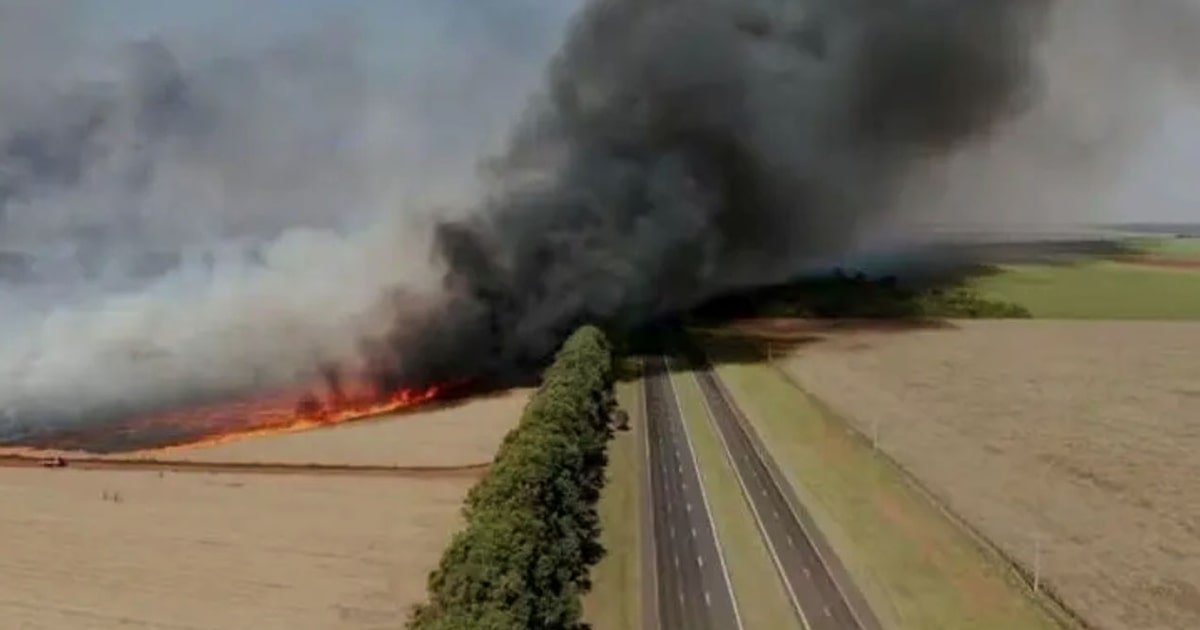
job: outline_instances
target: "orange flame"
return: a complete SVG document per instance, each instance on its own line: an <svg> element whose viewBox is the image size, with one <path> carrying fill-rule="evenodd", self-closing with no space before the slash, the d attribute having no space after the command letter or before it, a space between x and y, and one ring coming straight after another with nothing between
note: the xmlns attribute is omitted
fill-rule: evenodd
<svg viewBox="0 0 1200 630"><path fill-rule="evenodd" d="M135 419L124 424L122 430L130 434L148 434L176 433L180 436L166 447L154 450L170 450L218 444L255 436L292 432L333 425L393 413L432 401L444 395L452 388L448 385L434 385L423 388L403 388L384 395L363 384L345 384L323 399L308 390L284 391L243 400L185 408Z"/></svg>

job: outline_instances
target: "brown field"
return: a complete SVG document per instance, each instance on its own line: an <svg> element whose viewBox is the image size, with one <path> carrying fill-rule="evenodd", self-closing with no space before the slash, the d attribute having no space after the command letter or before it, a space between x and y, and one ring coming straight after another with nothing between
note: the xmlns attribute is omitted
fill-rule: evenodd
<svg viewBox="0 0 1200 630"><path fill-rule="evenodd" d="M318 429L267 436L235 437L226 443L147 451L136 455L167 461L174 460L209 462L261 462L301 464L393 466L456 466L489 463L506 433L514 428L532 391L521 389L428 410L370 419Z"/></svg>
<svg viewBox="0 0 1200 630"><path fill-rule="evenodd" d="M298 630L400 628L410 607L424 597L425 580L460 521L461 502L493 456L504 435L516 424L530 392L514 392L428 410L298 433L250 437L212 446L139 453L158 462L69 457L66 469L42 469L36 460L9 458L0 463L0 628L90 629L94 628L209 629L250 628Z"/></svg>
<svg viewBox="0 0 1200 630"><path fill-rule="evenodd" d="M1200 402L1200 323L1004 321L955 323L951 328L887 332L865 329L801 329L812 335L783 365L804 387L867 433L877 420L881 446L949 505L1024 566L1033 568L1037 546L1041 575L1068 604L1097 628L1200 629Z"/></svg>
<svg viewBox="0 0 1200 630"><path fill-rule="evenodd" d="M13 469L0 470L0 627L86 630L124 627L158 629L351 629L401 626L410 606L422 598L426 576L459 523L459 505L472 480L372 478Z"/></svg>

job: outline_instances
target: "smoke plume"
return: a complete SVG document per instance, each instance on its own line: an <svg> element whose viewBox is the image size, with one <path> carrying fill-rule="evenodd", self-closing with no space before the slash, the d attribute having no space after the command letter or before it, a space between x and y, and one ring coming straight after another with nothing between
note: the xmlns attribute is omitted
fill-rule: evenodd
<svg viewBox="0 0 1200 630"><path fill-rule="evenodd" d="M531 79L561 32L551 9L514 8L542 20L482 19L441 29L448 52L421 83L386 77L356 57L354 29L338 26L242 54L189 54L163 40L130 44L97 68L75 68L63 10L0 0L0 287L15 305L0 316L0 403L15 430L86 423L145 409L249 391L342 369L366 369L387 387L502 374L541 361L571 327L588 320L628 327L730 290L767 284L878 247L927 240L926 226L1050 226L1087 220L1161 111L1195 97L1197 17L1191 0L1138 3L1104 0L591 0L571 22L539 90ZM489 159L498 134L514 118L504 151ZM24 33L3 13L21 11ZM11 61L37 49L30 66Z"/></svg>

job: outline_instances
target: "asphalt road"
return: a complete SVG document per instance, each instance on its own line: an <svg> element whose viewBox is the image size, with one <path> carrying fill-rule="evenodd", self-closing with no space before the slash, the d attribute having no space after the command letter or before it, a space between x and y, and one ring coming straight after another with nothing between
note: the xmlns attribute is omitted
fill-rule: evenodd
<svg viewBox="0 0 1200 630"><path fill-rule="evenodd" d="M651 495L658 627L668 630L741 629L741 624L691 446L665 360L659 356L645 361L646 371L644 397L649 459L647 463Z"/></svg>
<svg viewBox="0 0 1200 630"><path fill-rule="evenodd" d="M797 614L804 626L813 630L877 630L879 625L828 546L822 541L787 483L779 470L715 373L707 367L695 372L712 420L716 427L777 568Z"/></svg>

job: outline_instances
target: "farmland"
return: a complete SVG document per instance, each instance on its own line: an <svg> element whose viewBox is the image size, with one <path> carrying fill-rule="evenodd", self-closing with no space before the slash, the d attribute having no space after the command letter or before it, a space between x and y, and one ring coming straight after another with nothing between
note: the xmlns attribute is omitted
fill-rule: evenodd
<svg viewBox="0 0 1200 630"><path fill-rule="evenodd" d="M1010 301L1029 309L1035 317L1053 319L1130 319L1175 320L1200 319L1200 270L1129 262L1094 261L1057 265L1013 265L1000 268L999 272L973 280L969 285L986 298Z"/></svg>
<svg viewBox="0 0 1200 630"><path fill-rule="evenodd" d="M106 628L121 627L222 629L226 628L347 629L402 626L411 606L425 598L426 577L461 522L461 504L481 472L354 474L354 466L413 468L469 467L490 462L504 435L516 424L529 392L519 390L468 402L305 432L243 438L223 444L138 454L165 463L156 471L115 461L101 470L0 468L0 536L6 541L0 563L0 618L5 628ZM304 468L313 464L346 468L336 476ZM172 472L169 462L189 462L187 472Z"/></svg>
<svg viewBox="0 0 1200 630"><path fill-rule="evenodd" d="M948 327L898 332L855 330L822 333L782 362L791 377L841 418L868 434L878 430L880 447L1008 555L1027 567L1038 565L1044 582L1081 616L1104 628L1196 628L1200 623L1200 538L1196 534L1200 516L1200 468L1194 455L1200 448L1195 411L1200 401L1200 324L1185 322L1095 322L1011 321L1007 322L957 322Z"/></svg>
<svg viewBox="0 0 1200 630"><path fill-rule="evenodd" d="M0 560L0 618L5 628L245 628L313 630L400 627L410 606L423 598L426 575L459 522L459 507L472 479L331 478L316 476L284 476L16 469L0 473L0 536L5 541Z"/></svg>

